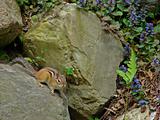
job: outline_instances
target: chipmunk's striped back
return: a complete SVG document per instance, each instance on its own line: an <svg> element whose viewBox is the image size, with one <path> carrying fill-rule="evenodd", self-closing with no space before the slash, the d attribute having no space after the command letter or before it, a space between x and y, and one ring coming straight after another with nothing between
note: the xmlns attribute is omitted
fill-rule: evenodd
<svg viewBox="0 0 160 120"><path fill-rule="evenodd" d="M58 85L62 87L66 87L66 77L65 79L64 75L62 75L55 69L49 67L44 67L49 70L48 71L48 73L49 71L52 76L56 81Z"/></svg>

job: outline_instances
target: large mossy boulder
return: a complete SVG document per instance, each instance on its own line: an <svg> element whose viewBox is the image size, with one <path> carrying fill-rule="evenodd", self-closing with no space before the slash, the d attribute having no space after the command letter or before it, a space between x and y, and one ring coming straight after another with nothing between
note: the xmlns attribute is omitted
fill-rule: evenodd
<svg viewBox="0 0 160 120"><path fill-rule="evenodd" d="M52 11L40 22L34 26L26 33L25 38L25 49L27 54L33 57L40 57L44 58L47 62L43 66L49 66L54 67L62 72L65 70L65 67L74 67L74 80L72 80L68 87L69 105L73 111L79 115L72 119L76 120L83 119L87 119L90 115L96 113L99 108L106 102L108 98L113 95L116 89L116 71L122 59L122 47L120 41L114 38L113 35L103 30L99 19L94 13L85 11L74 4L66 4L65 6L60 8L56 8Z"/></svg>
<svg viewBox="0 0 160 120"><path fill-rule="evenodd" d="M0 47L3 47L7 45L13 41L18 35L21 31L22 25L22 20L20 11L19 7L16 2L16 0L0 0Z"/></svg>
<svg viewBox="0 0 160 120"><path fill-rule="evenodd" d="M50 91L47 87L41 88L39 87L35 79L26 73L27 72L24 68L19 65L16 65L12 66L0 64L0 120L70 120L69 114L68 111L68 107L63 105L64 102L63 99L58 96L58 94L54 96L50 95Z"/></svg>

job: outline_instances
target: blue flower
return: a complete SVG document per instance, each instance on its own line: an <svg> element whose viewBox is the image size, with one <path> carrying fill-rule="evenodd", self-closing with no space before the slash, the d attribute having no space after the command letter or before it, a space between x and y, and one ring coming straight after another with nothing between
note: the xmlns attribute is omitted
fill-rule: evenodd
<svg viewBox="0 0 160 120"><path fill-rule="evenodd" d="M138 104L142 106L143 105L147 105L148 103L148 101L141 99L143 100L139 100L138 103Z"/></svg>
<svg viewBox="0 0 160 120"><path fill-rule="evenodd" d="M158 101L160 101L160 95L158 95L157 98Z"/></svg>
<svg viewBox="0 0 160 120"><path fill-rule="evenodd" d="M154 30L153 23L146 23L146 28L145 26L146 30L147 35L153 35Z"/></svg>
<svg viewBox="0 0 160 120"><path fill-rule="evenodd" d="M140 89L142 85L139 83L135 84L134 82L131 86L132 89Z"/></svg>
<svg viewBox="0 0 160 120"><path fill-rule="evenodd" d="M131 21L134 23L138 22L137 21L137 17L136 12L135 10L131 10L130 17Z"/></svg>
<svg viewBox="0 0 160 120"><path fill-rule="evenodd" d="M125 3L129 5L131 4L131 1L129 0L125 0Z"/></svg>
<svg viewBox="0 0 160 120"><path fill-rule="evenodd" d="M140 89L142 85L140 83L136 85L135 84L135 88Z"/></svg>
<svg viewBox="0 0 160 120"><path fill-rule="evenodd" d="M133 81L132 85L131 83L131 88L135 90L136 90L140 89L142 85L141 84L139 80L140 79L134 78Z"/></svg>
<svg viewBox="0 0 160 120"><path fill-rule="evenodd" d="M100 0L96 0L96 3L99 4L100 4Z"/></svg>
<svg viewBox="0 0 160 120"><path fill-rule="evenodd" d="M79 0L80 3L84 3L84 0Z"/></svg>
<svg viewBox="0 0 160 120"><path fill-rule="evenodd" d="M116 1L115 3L115 0L108 0L108 4L113 5L115 5Z"/></svg>
<svg viewBox="0 0 160 120"><path fill-rule="evenodd" d="M154 58L152 62L155 66L156 65L160 64L160 60L159 62L158 58Z"/></svg>
<svg viewBox="0 0 160 120"><path fill-rule="evenodd" d="M135 78L134 78L133 82L137 84L139 84L140 83L139 79Z"/></svg>
<svg viewBox="0 0 160 120"><path fill-rule="evenodd" d="M86 0L79 0L80 6L83 7L85 6Z"/></svg>
<svg viewBox="0 0 160 120"><path fill-rule="evenodd" d="M145 33L141 33L140 37L140 41L144 41L145 37Z"/></svg>
<svg viewBox="0 0 160 120"><path fill-rule="evenodd" d="M127 72L127 67L126 67L123 65L122 65L118 68L121 70L125 72Z"/></svg>
<svg viewBox="0 0 160 120"><path fill-rule="evenodd" d="M129 44L126 44L124 48L124 56L129 56L130 54L130 49Z"/></svg>
<svg viewBox="0 0 160 120"><path fill-rule="evenodd" d="M134 90L132 91L138 93L140 90Z"/></svg>

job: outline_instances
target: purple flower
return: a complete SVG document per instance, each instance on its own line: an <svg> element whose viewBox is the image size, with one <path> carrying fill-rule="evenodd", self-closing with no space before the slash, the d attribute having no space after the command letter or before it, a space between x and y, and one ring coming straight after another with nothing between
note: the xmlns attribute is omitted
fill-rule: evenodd
<svg viewBox="0 0 160 120"><path fill-rule="evenodd" d="M147 105L148 103L148 101L141 99L143 100L139 100L138 103L138 104L142 106L143 105Z"/></svg>
<svg viewBox="0 0 160 120"><path fill-rule="evenodd" d="M145 32L141 33L140 37L140 41L144 41L145 37L145 33L143 33Z"/></svg>
<svg viewBox="0 0 160 120"><path fill-rule="evenodd" d="M132 89L140 89L142 85L139 83L135 84L134 82L131 86Z"/></svg>
<svg viewBox="0 0 160 120"><path fill-rule="evenodd" d="M122 65L118 68L121 70L125 72L127 72L127 67L126 67L123 65Z"/></svg>
<svg viewBox="0 0 160 120"><path fill-rule="evenodd" d="M155 66L156 65L160 64L160 60L159 62L158 58L154 58L152 62Z"/></svg>
<svg viewBox="0 0 160 120"><path fill-rule="evenodd" d="M137 17L136 12L135 10L131 10L130 17L131 21L134 23L138 22L137 21Z"/></svg>
<svg viewBox="0 0 160 120"><path fill-rule="evenodd" d="M137 84L139 84L140 83L139 79L135 78L134 78L133 82Z"/></svg>
<svg viewBox="0 0 160 120"><path fill-rule="evenodd" d="M141 90L133 90L133 92L137 93Z"/></svg>
<svg viewBox="0 0 160 120"><path fill-rule="evenodd" d="M85 1L83 0L79 0L80 3L83 3Z"/></svg>
<svg viewBox="0 0 160 120"><path fill-rule="evenodd" d="M132 85L131 83L131 88L135 90L136 90L140 89L142 85L141 84L139 80L140 79L134 78L133 81Z"/></svg>
<svg viewBox="0 0 160 120"><path fill-rule="evenodd" d="M129 56L130 54L130 49L129 44L126 44L124 48L124 56Z"/></svg>
<svg viewBox="0 0 160 120"><path fill-rule="evenodd" d="M100 0L96 0L96 3L99 4L100 4Z"/></svg>
<svg viewBox="0 0 160 120"><path fill-rule="evenodd" d="M146 23L146 28L145 26L146 30L147 35L153 35L154 30L153 23Z"/></svg>
<svg viewBox="0 0 160 120"><path fill-rule="evenodd" d="M142 85L140 83L135 86L137 89L140 89Z"/></svg>
<svg viewBox="0 0 160 120"><path fill-rule="evenodd" d="M157 96L157 101L160 101L160 95Z"/></svg>
<svg viewBox="0 0 160 120"><path fill-rule="evenodd" d="M85 6L86 0L79 0L80 6L83 7Z"/></svg>
<svg viewBox="0 0 160 120"><path fill-rule="evenodd" d="M125 0L125 3L129 5L131 4L131 1L129 0Z"/></svg>
<svg viewBox="0 0 160 120"><path fill-rule="evenodd" d="M108 4L113 5L115 5L115 0L108 0Z"/></svg>

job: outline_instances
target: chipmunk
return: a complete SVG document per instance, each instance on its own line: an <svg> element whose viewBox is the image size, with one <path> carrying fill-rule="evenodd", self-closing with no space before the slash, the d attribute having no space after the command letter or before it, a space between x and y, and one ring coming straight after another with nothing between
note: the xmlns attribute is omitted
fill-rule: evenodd
<svg viewBox="0 0 160 120"><path fill-rule="evenodd" d="M58 72L57 70L50 67L45 67L41 69L38 71L37 71L22 57L18 57L14 59L8 64L12 65L16 63L18 63L25 67L32 76L35 77L40 87L43 87L43 84L41 83L46 83L51 91L51 94L54 95L54 91L57 90L61 93L60 94L61 97L66 99L66 97L64 93L66 88L66 84L67 85L65 77Z"/></svg>

